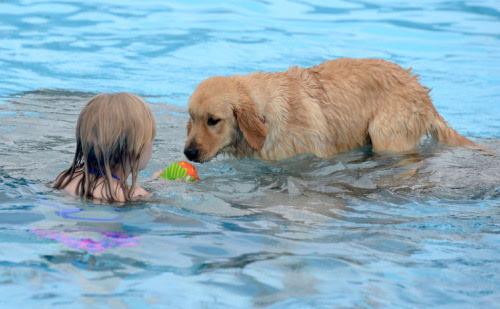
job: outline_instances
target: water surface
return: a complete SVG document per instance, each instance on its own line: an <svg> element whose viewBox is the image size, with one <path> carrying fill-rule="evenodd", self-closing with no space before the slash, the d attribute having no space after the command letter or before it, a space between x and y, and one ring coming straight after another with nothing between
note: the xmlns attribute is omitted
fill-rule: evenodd
<svg viewBox="0 0 500 309"><path fill-rule="evenodd" d="M154 171L182 158L188 99L197 83L210 76L286 70L290 65L311 66L330 59L348 56L384 58L414 70L431 92L436 107L446 120L464 135L500 153L500 74L500 6L494 1L423 1L416 3L393 1L197 1L107 1L0 1L0 280L0 308L45 308L251 308L372 308L387 307L492 308L498 305L500 285L499 236L500 159L466 149L449 147L424 139L416 155L402 157L357 150L326 160L306 154L276 162L221 157L197 167L201 181L191 184L149 180ZM79 112L88 99L99 92L129 91L144 96L154 113L159 127L152 159L139 182L154 194L150 199L122 207L72 200L46 187L71 162L75 147L74 130Z"/></svg>

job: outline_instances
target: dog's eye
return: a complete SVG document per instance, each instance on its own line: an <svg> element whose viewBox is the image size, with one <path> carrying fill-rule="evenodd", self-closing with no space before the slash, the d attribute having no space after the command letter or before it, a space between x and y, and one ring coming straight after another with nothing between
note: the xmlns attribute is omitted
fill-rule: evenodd
<svg viewBox="0 0 500 309"><path fill-rule="evenodd" d="M209 126L213 126L220 122L220 119L215 119L211 117L209 118L208 119L207 123Z"/></svg>

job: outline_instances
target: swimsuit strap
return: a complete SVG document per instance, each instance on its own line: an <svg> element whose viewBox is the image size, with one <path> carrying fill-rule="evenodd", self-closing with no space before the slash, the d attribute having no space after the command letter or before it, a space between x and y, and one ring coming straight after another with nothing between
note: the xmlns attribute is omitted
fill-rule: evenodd
<svg viewBox="0 0 500 309"><path fill-rule="evenodd" d="M98 175L100 176L101 174L104 175L104 173L102 173L99 171L94 171L94 170L90 168L89 171L89 173ZM119 179L116 175L112 174L112 177L118 180L119 181L120 181L120 177Z"/></svg>

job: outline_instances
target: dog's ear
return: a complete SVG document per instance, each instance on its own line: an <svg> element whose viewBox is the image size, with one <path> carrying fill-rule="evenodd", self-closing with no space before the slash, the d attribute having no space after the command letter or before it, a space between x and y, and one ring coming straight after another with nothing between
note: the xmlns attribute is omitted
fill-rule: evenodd
<svg viewBox="0 0 500 309"><path fill-rule="evenodd" d="M259 118L257 103L250 98L246 96L238 102L238 106L235 106L234 112L240 129L242 132L244 137L248 144L252 149L256 151L260 151L263 147L268 133L268 128L264 124L263 118Z"/></svg>

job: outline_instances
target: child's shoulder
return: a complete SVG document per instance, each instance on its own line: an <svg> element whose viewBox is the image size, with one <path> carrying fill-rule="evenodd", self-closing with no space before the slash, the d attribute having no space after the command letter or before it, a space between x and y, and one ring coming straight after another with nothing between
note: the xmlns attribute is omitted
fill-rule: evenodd
<svg viewBox="0 0 500 309"><path fill-rule="evenodd" d="M79 186L81 186L81 180L83 176L83 172L76 172L73 176L65 186L61 188L65 191L73 194L77 193ZM109 194L107 193L108 187L104 184L104 180L100 178L97 182L93 188L92 193L93 199L100 200L106 200L106 198ZM127 198L125 197L125 193L121 186L119 182L112 179L111 188L115 191L117 202L126 202ZM144 189L140 187L136 186L132 195L132 198L137 199L145 196L150 193ZM55 183L57 183L62 176L61 175L56 179Z"/></svg>
<svg viewBox="0 0 500 309"><path fill-rule="evenodd" d="M136 187L134 191L133 196L135 198L137 198L145 196L149 194L149 192L144 189L140 187Z"/></svg>
<svg viewBox="0 0 500 309"><path fill-rule="evenodd" d="M82 178L82 173L77 171L69 181L68 180L69 175L64 178L63 180L63 185L62 189L63 189L70 192L75 193L76 190ZM56 179L54 183L54 184L59 182L64 176L61 173ZM66 182L68 183L64 185L65 182L66 183Z"/></svg>
<svg viewBox="0 0 500 309"><path fill-rule="evenodd" d="M115 189L117 199L116 202L127 202L127 198L125 197L125 193L121 186L120 186L118 182L114 185L116 185ZM132 199L138 199L145 196L149 194L149 192L144 189L140 187L136 186L132 194ZM94 198L103 199L104 197L104 193L105 187L101 183L100 190L98 190L94 191ZM98 189L99 186L95 188ZM129 186L129 190L131 189Z"/></svg>

